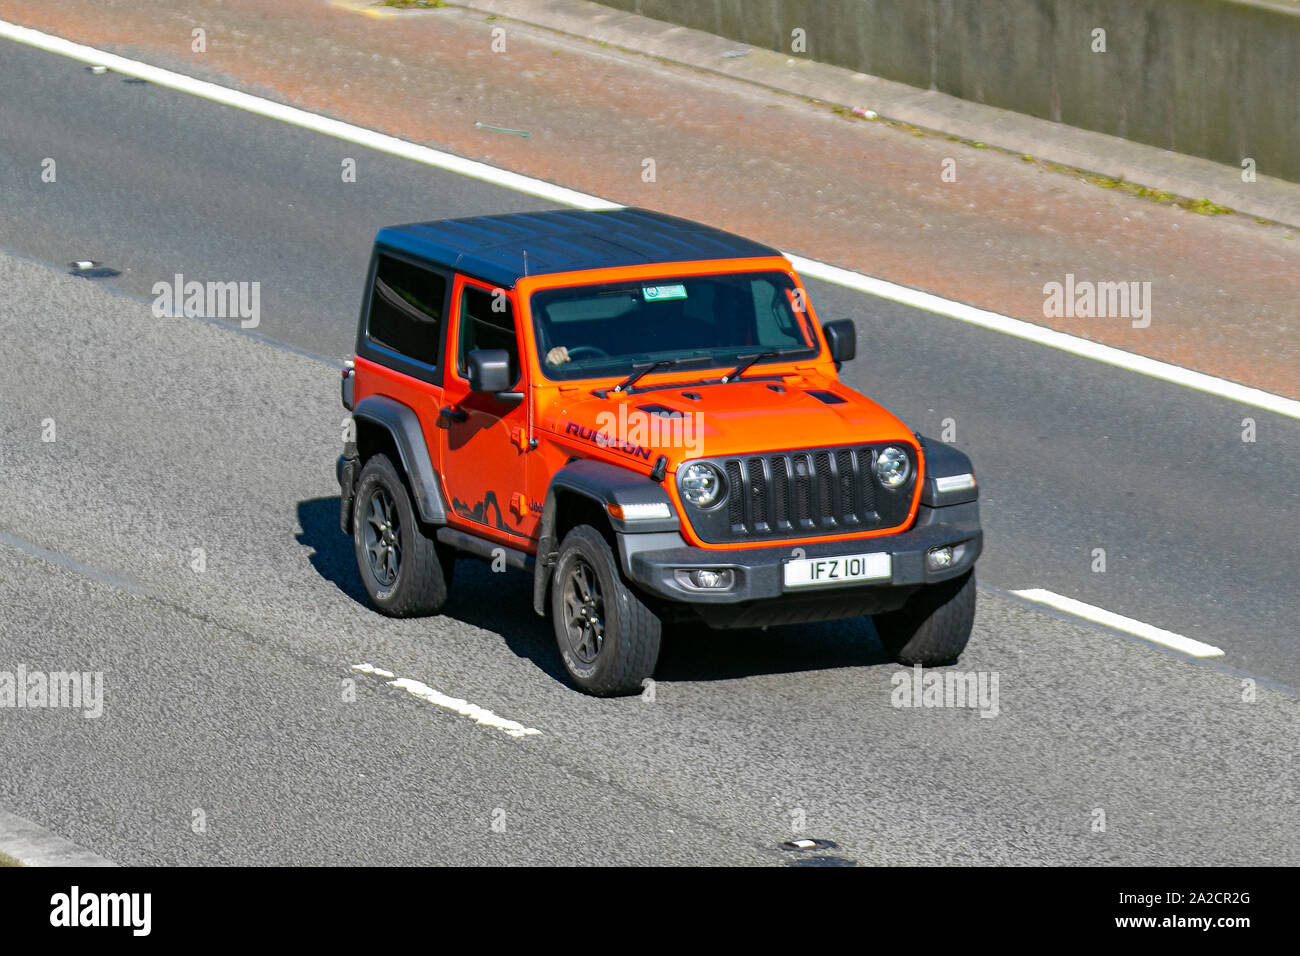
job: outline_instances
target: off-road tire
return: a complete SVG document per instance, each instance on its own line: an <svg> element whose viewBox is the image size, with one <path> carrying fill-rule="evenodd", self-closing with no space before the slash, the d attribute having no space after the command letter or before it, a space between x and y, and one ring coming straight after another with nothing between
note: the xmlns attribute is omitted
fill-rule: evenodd
<svg viewBox="0 0 1300 956"><path fill-rule="evenodd" d="M963 575L918 589L899 610L873 616L873 623L883 645L893 660L903 665L931 667L955 664L969 641L974 618L976 591L974 570Z"/></svg>
<svg viewBox="0 0 1300 956"><path fill-rule="evenodd" d="M561 544L551 587L551 616L558 649L571 680L579 689L596 696L615 696L640 692L645 680L653 674L660 652L662 628L660 619L624 582L610 545L599 531L589 525L579 525L568 533ZM584 566L591 572L598 587L598 606L602 637L593 656L589 644L585 650L590 659L583 660L583 649L574 645L578 639L570 601L581 598L581 590L572 576Z"/></svg>
<svg viewBox="0 0 1300 956"><path fill-rule="evenodd" d="M367 461L358 478L352 520L354 548L359 574L374 607L385 615L393 617L416 617L437 614L445 603L449 590L453 558L451 551L435 541L421 524L401 475L386 455L376 454ZM396 530L390 532L397 556L395 564L376 567L370 556L370 546L381 543L374 540L376 503L379 511L396 517Z"/></svg>

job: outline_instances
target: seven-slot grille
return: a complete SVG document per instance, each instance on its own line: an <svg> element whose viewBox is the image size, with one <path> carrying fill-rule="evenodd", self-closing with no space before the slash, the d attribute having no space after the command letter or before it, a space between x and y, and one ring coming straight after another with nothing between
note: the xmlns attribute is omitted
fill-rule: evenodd
<svg viewBox="0 0 1300 956"><path fill-rule="evenodd" d="M692 523L703 540L734 540L842 533L888 527L902 522L909 510L913 478L898 492L885 491L876 484L873 467L877 450L866 445L840 448L816 449L726 459L714 462L725 472L728 490L724 524L715 517L691 509Z"/></svg>

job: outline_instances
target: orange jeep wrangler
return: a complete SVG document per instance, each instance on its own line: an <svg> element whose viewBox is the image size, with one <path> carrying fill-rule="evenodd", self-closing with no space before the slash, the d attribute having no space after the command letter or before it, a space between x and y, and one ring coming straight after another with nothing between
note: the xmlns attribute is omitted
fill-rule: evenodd
<svg viewBox="0 0 1300 956"><path fill-rule="evenodd" d="M885 648L902 664L954 663L969 639L975 604L974 564L982 546L975 477L963 452L915 434L889 411L839 382L836 370L855 355L855 329L850 319L819 326L803 285L787 259L770 247L701 225L639 209L488 216L384 228L377 234L353 358L343 369L342 396L354 424L338 464L342 529L352 536L360 575L375 607L392 617L437 614L447 597L455 558L469 555L532 574L534 611L551 617L562 661L576 686L598 696L636 692L655 669L665 625L686 619L735 628L870 616Z"/></svg>

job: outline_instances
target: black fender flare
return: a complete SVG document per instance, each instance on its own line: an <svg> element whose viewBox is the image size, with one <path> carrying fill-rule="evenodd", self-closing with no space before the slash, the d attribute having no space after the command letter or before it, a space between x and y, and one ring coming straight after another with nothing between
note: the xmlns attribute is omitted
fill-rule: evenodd
<svg viewBox="0 0 1300 956"><path fill-rule="evenodd" d="M546 596L559 545L556 534L558 498L565 493L590 500L599 506L615 532L621 534L678 531L680 524L670 496L664 486L647 475L609 463L586 459L576 459L568 463L553 476L546 494L539 529L537 556L534 571L534 609L538 615L546 615ZM612 504L621 506L651 504L667 504L668 517L630 520L621 520L610 515L607 508Z"/></svg>
<svg viewBox="0 0 1300 956"><path fill-rule="evenodd" d="M974 473L970 458L963 452L953 446L919 434L915 435L921 446L925 462L925 473L921 503L929 507L938 507L975 501L978 496L978 487L939 493L935 479Z"/></svg>
<svg viewBox="0 0 1300 956"><path fill-rule="evenodd" d="M358 401L351 414L356 422L365 421L386 430L391 437L401 459L400 464L409 482L421 520L432 525L446 525L447 513L440 485L440 478L433 466L429 451L418 416L413 409L388 397L373 395Z"/></svg>

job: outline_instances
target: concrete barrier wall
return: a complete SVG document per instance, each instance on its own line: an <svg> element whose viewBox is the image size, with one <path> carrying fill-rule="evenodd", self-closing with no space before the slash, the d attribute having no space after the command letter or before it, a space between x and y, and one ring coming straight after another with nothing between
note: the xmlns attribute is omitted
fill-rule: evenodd
<svg viewBox="0 0 1300 956"><path fill-rule="evenodd" d="M796 27L806 32L806 57L854 70L1236 166L1251 156L1260 174L1300 181L1300 4L1291 0L601 0L605 5L721 35L746 44L789 52ZM1096 29L1105 30L1105 52L1093 52Z"/></svg>

